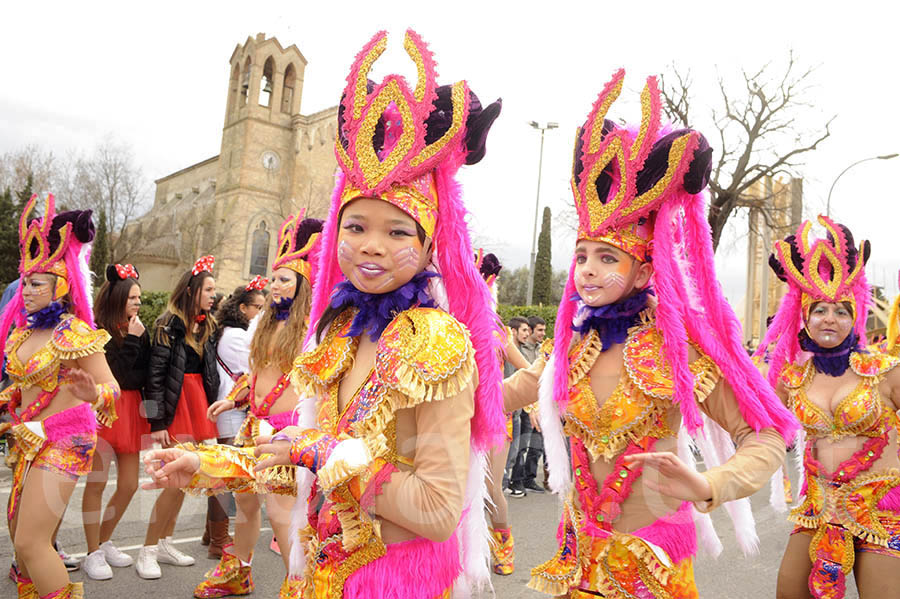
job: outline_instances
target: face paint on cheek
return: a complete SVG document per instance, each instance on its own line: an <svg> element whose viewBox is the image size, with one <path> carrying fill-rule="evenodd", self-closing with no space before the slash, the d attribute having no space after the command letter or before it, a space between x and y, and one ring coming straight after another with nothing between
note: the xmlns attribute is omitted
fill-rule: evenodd
<svg viewBox="0 0 900 599"><path fill-rule="evenodd" d="M418 266L420 255L417 249L413 247L408 247L397 251L394 255L394 260L398 270L404 270L410 268L415 268Z"/></svg>
<svg viewBox="0 0 900 599"><path fill-rule="evenodd" d="M350 262L353 257L353 250L347 242L342 240L338 246L337 254L340 261L346 262Z"/></svg>

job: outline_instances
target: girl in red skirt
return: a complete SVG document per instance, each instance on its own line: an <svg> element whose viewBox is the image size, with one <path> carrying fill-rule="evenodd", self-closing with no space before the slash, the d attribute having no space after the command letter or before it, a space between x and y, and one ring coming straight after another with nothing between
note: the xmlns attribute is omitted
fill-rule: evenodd
<svg viewBox="0 0 900 599"><path fill-rule="evenodd" d="M128 506L137 488L139 456L143 440L150 441L150 427L141 410L142 390L145 385L150 348L149 337L138 316L141 303L141 290L136 269L130 264L122 265L116 264L107 266L106 280L100 290L94 306L94 317L98 327L106 330L111 336L105 347L106 360L121 389L121 393L115 404L117 418L112 427L99 427L98 432L98 443L93 462L92 471L88 477L83 495L82 514L88 553L83 563L86 576L96 580L112 579L113 574L110 566L127 567L133 563L133 558L114 546L110 539L115 528ZM105 510L102 510L102 495L108 479L110 465L113 457L117 464L117 486Z"/></svg>
<svg viewBox="0 0 900 599"><path fill-rule="evenodd" d="M219 380L211 338L216 325L210 312L215 298L215 281L212 274L214 258L207 255L197 261L193 268L182 276L172 293L166 310L156 321L153 332L148 375L144 393L144 403L153 441L165 448L180 442L199 442L217 438L216 424L207 419L207 408L217 395ZM165 489L158 497L153 509L144 544L139 553L136 568L139 576L147 580L161 577L159 562L182 566L194 565L193 558L177 550L170 541L184 496L179 489Z"/></svg>

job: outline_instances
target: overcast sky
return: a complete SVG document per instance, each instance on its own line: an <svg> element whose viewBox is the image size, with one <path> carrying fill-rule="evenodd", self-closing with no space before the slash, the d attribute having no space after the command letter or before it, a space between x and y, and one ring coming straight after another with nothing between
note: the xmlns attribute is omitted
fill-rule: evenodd
<svg viewBox="0 0 900 599"><path fill-rule="evenodd" d="M550 3L464 2L292 2L55 2L17 3L0 8L0 46L3 64L0 92L0 153L34 142L64 154L69 149L89 150L109 134L131 146L149 181L219 153L229 71L228 60L236 45L261 31L287 45L294 42L307 59L301 111L306 115L337 104L352 58L377 29L388 29L393 43L372 72L378 78L391 71L415 75L401 48L404 28L416 28L434 51L442 84L465 78L484 102L503 97L503 112L489 136L487 157L462 176L477 238L510 268L528 263L537 183L539 134L527 124L530 120L559 122L560 128L546 133L541 201L557 214L571 202L568 183L574 128L583 122L596 95L617 67L627 68L626 90L609 114L616 119L639 120L638 95L646 76L663 72L671 62L693 71L693 114L706 115L718 102L716 75L738 83L741 68L752 71L766 63L783 64L791 49L802 65L818 65L809 97L813 105L797 125L799 130L820 125L834 114L833 135L807 159L803 171L807 218L823 211L828 190L838 172L857 159L900 151L900 122L895 113L900 92L896 71L898 53L897 12L884 2L854 1L836 12L819 2L555 2ZM840 179L832 198L834 217L874 244L869 279L896 294L900 251L897 179L900 171L900 159L860 164ZM745 222L734 221L716 257L727 295L738 304L743 297ZM553 266L566 268L575 236L560 225L554 229ZM696 123L717 144L707 118Z"/></svg>

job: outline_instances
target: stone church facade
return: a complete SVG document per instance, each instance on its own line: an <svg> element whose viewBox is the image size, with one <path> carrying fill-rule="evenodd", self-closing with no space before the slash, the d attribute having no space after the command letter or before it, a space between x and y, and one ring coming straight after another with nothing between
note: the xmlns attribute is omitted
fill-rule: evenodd
<svg viewBox="0 0 900 599"><path fill-rule="evenodd" d="M284 49L277 39L261 33L236 46L231 58L220 154L158 179L152 209L123 230L124 257L120 261L133 263L140 270L142 287L148 291L171 291L179 277L202 255L211 254L216 257L215 273L218 290L226 294L258 273L268 277L276 249L278 229L287 216L305 207L309 216L326 218L336 165L333 150L336 127L337 106L308 115L299 114L306 60L294 44Z"/></svg>

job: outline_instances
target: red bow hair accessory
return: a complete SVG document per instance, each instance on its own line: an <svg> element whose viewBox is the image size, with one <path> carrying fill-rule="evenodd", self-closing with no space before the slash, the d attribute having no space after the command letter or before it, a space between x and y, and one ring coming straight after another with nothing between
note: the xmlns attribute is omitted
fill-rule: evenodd
<svg viewBox="0 0 900 599"><path fill-rule="evenodd" d="M202 257L196 261L191 271L193 276L195 276L202 272L212 272L215 263L215 259L213 255L208 255Z"/></svg>
<svg viewBox="0 0 900 599"><path fill-rule="evenodd" d="M123 265L119 264L114 265L118 277L123 280L129 278L139 279L139 275L137 271L132 264L127 264Z"/></svg>
<svg viewBox="0 0 900 599"><path fill-rule="evenodd" d="M246 291L257 290L263 290L270 280L257 274L248 284L245 288Z"/></svg>

